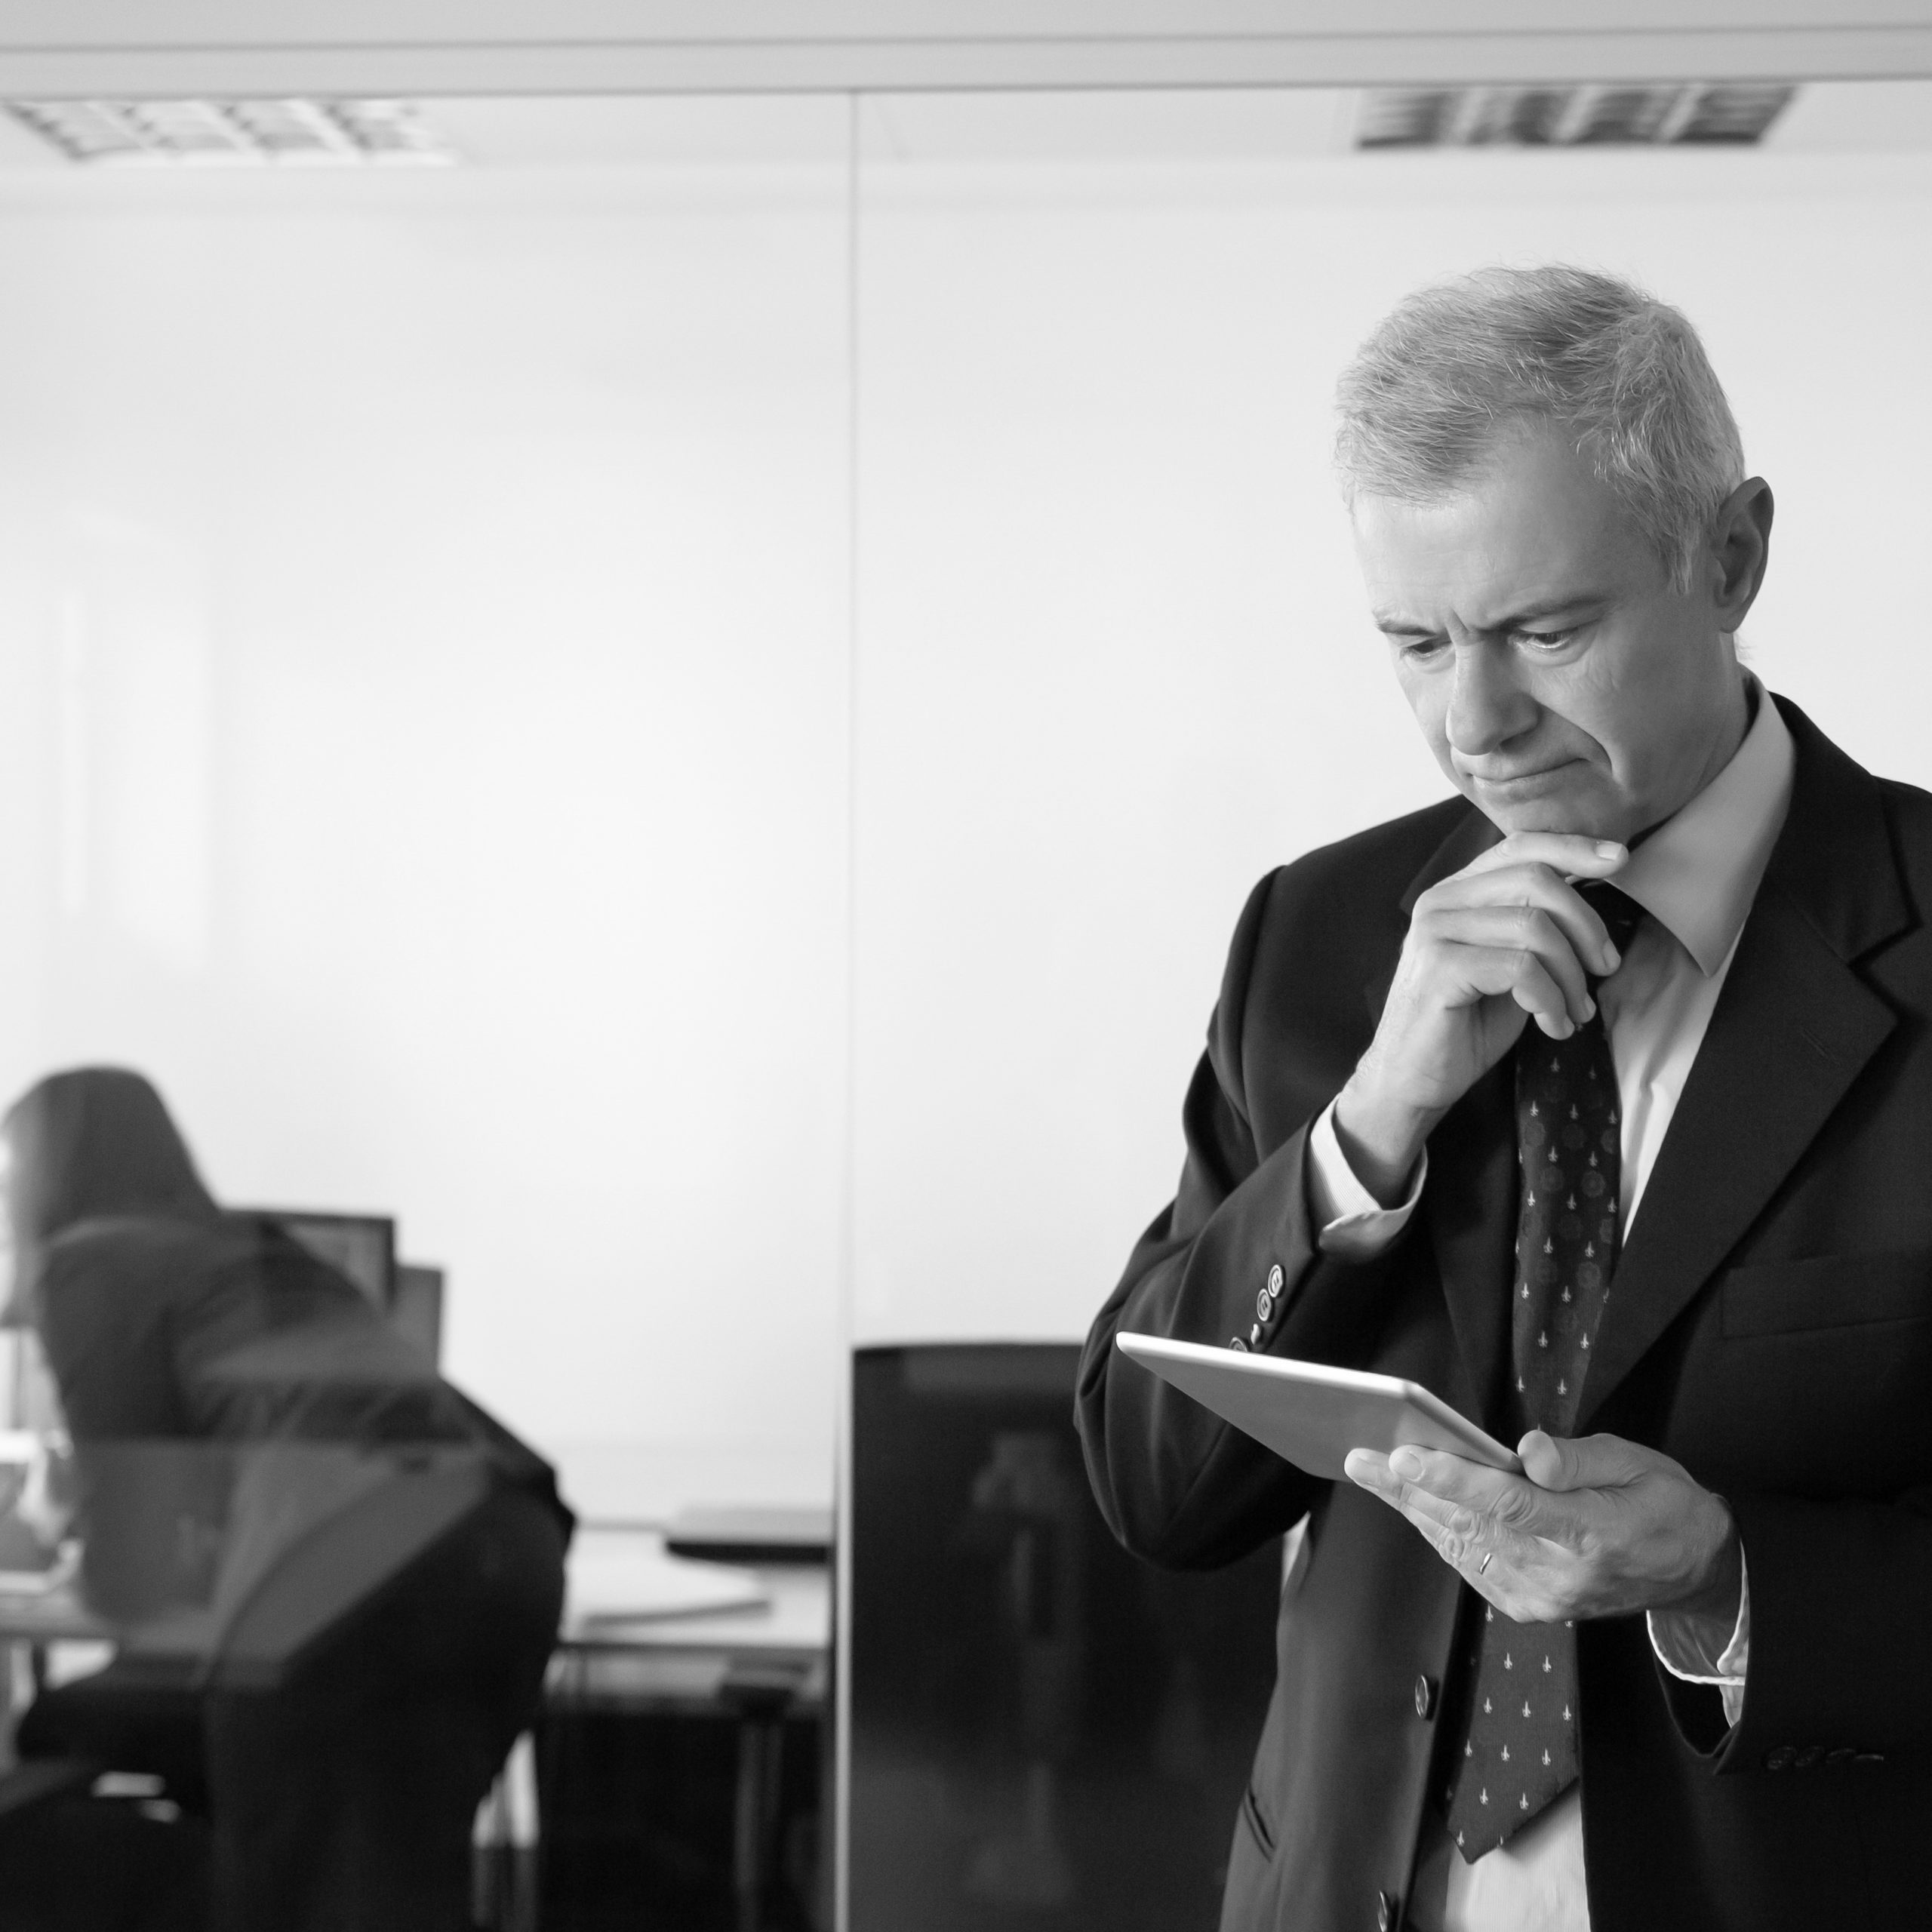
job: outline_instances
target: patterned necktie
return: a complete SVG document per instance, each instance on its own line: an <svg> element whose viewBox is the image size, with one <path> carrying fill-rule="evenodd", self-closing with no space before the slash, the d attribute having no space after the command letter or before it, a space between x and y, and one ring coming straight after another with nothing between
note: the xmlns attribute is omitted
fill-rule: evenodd
<svg viewBox="0 0 1932 1932"><path fill-rule="evenodd" d="M1574 1426L1592 1349L1609 1294L1620 1242L1620 1118L1614 1069L1601 1010L1564 1041L1554 1042L1533 1025L1524 1028L1515 1054L1520 1208L1512 1294L1511 1404L1517 1436L1534 1427L1566 1435ZM1464 1663L1466 1707L1457 1732L1462 1747L1447 1766L1444 1795L1449 1829L1464 1859L1473 1862L1530 1822L1578 1775L1575 1633L1572 1624L1516 1624L1484 1602ZM1641 908L1614 887L1595 881L1578 888L1602 918L1620 953L1642 915Z"/></svg>

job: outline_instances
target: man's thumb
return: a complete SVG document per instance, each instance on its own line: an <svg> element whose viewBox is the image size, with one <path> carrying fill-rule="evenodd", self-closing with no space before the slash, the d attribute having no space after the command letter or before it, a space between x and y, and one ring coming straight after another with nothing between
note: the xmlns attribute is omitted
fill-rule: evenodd
<svg viewBox="0 0 1932 1932"><path fill-rule="evenodd" d="M1544 1490L1561 1492L1588 1486L1579 1444L1570 1439L1556 1438L1537 1429L1525 1434L1518 1445L1518 1454L1530 1480Z"/></svg>

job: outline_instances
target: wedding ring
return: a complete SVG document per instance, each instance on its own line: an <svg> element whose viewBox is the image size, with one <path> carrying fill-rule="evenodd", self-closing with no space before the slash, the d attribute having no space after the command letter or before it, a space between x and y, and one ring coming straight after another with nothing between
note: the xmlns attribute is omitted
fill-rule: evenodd
<svg viewBox="0 0 1932 1932"><path fill-rule="evenodd" d="M1478 1576L1485 1573L1493 1557L1494 1553L1493 1550L1485 1553L1478 1567Z"/></svg>

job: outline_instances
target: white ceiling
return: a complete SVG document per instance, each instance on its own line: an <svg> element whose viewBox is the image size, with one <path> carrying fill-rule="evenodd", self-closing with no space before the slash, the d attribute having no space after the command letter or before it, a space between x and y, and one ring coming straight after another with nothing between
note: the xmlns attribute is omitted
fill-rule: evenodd
<svg viewBox="0 0 1932 1932"><path fill-rule="evenodd" d="M0 95L440 94L831 91L954 88L1297 85L1932 75L1932 0L6 0L0 9Z"/></svg>
<svg viewBox="0 0 1932 1932"><path fill-rule="evenodd" d="M867 100L862 122L863 152L872 162L1314 158L1349 152L1360 95L1353 89L1279 88L883 94ZM433 100L425 111L468 168L615 168L841 161L850 128L844 103L820 96L473 97ZM1794 153L1932 151L1932 81L1809 83L1770 132L1764 148ZM68 169L71 165L8 116L0 114L0 171Z"/></svg>

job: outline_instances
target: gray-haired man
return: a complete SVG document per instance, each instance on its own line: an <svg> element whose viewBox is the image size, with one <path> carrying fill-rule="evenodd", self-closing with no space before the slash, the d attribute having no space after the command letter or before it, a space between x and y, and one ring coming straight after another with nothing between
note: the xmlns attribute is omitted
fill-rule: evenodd
<svg viewBox="0 0 1932 1932"><path fill-rule="evenodd" d="M1309 855L1265 879L1244 911L1185 1118L1189 1150L1177 1198L1145 1234L1089 1338L1079 1411L1095 1491L1118 1535L1156 1561L1212 1564L1307 1519L1281 1610L1279 1680L1231 1858L1224 1928L1746 1928L1927 1920L1920 1847L1932 1817L1932 1085L1931 799L1866 774L1739 666L1733 641L1763 581L1772 514L1694 332L1677 312L1604 275L1496 269L1409 298L1374 334L1343 380L1340 461L1371 608L1423 733L1460 798ZM1115 1354L1122 1327L1411 1375L1520 1446L1521 1478L1417 1451L1350 1456L1348 1484L1309 1479Z"/></svg>

